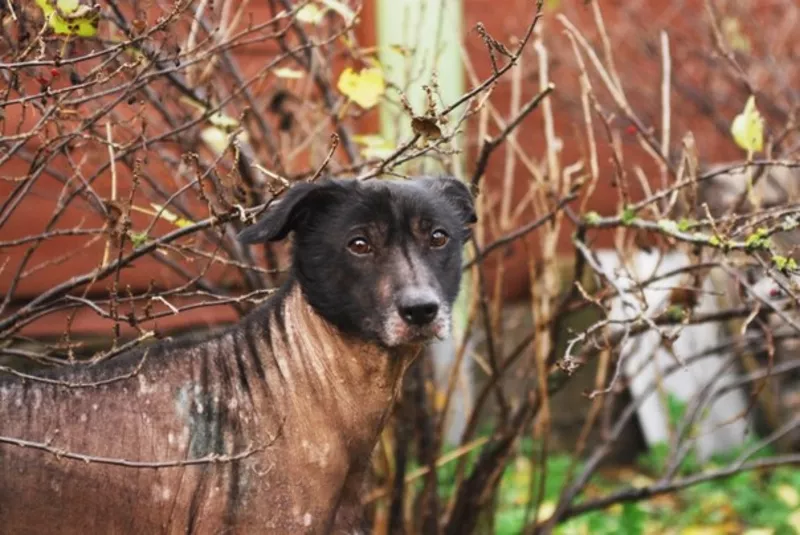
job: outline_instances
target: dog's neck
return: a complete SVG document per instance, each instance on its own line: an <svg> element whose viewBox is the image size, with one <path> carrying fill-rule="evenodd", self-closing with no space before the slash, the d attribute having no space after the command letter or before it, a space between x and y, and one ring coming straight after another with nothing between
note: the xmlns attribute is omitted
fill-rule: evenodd
<svg viewBox="0 0 800 535"><path fill-rule="evenodd" d="M268 325L272 364L277 368L287 412L312 419L321 412L335 425L352 436L360 436L369 441L376 437L383 425L400 386L405 371L422 349L420 345L409 345L396 348L389 348L344 334L315 311L305 298L297 281L290 281L277 308L272 310Z"/></svg>

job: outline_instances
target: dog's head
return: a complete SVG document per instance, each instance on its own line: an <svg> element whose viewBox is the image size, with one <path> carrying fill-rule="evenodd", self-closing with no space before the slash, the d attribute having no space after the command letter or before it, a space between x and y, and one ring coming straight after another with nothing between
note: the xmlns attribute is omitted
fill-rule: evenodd
<svg viewBox="0 0 800 535"><path fill-rule="evenodd" d="M294 231L293 271L308 301L320 315L346 333L391 347L445 337L449 331L452 306L458 293L462 268L462 247L470 235L469 227L476 219L472 196L464 184L455 178L421 178L407 181L369 180L336 180L295 184L281 200L268 209L263 218L240 234L240 241L250 243L281 240Z"/></svg>

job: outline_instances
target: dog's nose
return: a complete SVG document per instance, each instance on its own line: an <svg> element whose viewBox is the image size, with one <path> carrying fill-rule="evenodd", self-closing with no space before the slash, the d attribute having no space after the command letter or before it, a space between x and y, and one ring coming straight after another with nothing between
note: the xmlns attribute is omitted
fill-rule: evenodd
<svg viewBox="0 0 800 535"><path fill-rule="evenodd" d="M418 326L423 326L428 324L433 321L437 314L439 309L439 303L432 296L417 294L413 295L406 296L399 301L398 305L398 309L401 316L408 324Z"/></svg>

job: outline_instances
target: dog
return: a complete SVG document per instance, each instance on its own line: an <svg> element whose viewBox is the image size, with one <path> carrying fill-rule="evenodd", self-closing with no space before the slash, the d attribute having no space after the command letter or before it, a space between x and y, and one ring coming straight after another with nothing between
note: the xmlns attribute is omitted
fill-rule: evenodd
<svg viewBox="0 0 800 535"><path fill-rule="evenodd" d="M468 187L453 177L409 180L331 180L296 184L238 237L245 245L279 241L293 234L292 265L288 279L279 290L235 325L215 334L162 341L130 352L104 364L47 371L27 382L6 376L0 384L0 531L13 534L158 533L360 533L363 528L359 494L371 454L392 407L404 373L426 343L449 333L451 308L459 291L462 268L462 248L477 217Z"/></svg>

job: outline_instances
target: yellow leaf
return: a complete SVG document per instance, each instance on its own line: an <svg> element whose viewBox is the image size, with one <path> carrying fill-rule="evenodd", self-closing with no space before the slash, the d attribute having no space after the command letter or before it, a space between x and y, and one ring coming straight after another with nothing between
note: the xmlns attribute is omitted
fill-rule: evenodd
<svg viewBox="0 0 800 535"><path fill-rule="evenodd" d="M304 76L304 72L299 70L292 69L287 67L283 68L274 69L273 73L279 78L286 79L299 79Z"/></svg>
<svg viewBox="0 0 800 535"><path fill-rule="evenodd" d="M184 218L178 216L161 205L155 203L151 203L151 205L156 211L160 218L172 223L179 228L183 228L189 226L193 224L193 222Z"/></svg>
<svg viewBox="0 0 800 535"><path fill-rule="evenodd" d="M360 72L356 72L350 67L346 68L341 74L337 83L337 87L341 93L356 103L362 108L367 109L374 107L385 92L385 82L381 68L376 66L376 67L363 68Z"/></svg>
<svg viewBox="0 0 800 535"><path fill-rule="evenodd" d="M735 142L742 148L750 152L755 152L763 150L764 124L764 120L759 111L757 110L754 96L750 96L742 113L736 116L732 124L731 131Z"/></svg>
<svg viewBox="0 0 800 535"><path fill-rule="evenodd" d="M435 411L440 412L445 408L445 403L447 400L446 391L441 390L436 388L434 395L434 407Z"/></svg>
<svg viewBox="0 0 800 535"><path fill-rule="evenodd" d="M776 492L778 498L791 508L796 508L800 503L800 495L797 489L789 485L784 484L777 487Z"/></svg>
<svg viewBox="0 0 800 535"><path fill-rule="evenodd" d="M397 44L390 44L388 47L389 50L397 53L405 57L412 57L416 49L407 47L403 45Z"/></svg>
<svg viewBox="0 0 800 535"><path fill-rule="evenodd" d="M220 112L216 112L209 116L209 122L213 125L225 131L229 132L238 128L239 124L238 120L235 119Z"/></svg>
<svg viewBox="0 0 800 535"><path fill-rule="evenodd" d="M788 520L788 524L793 528L796 533L800 534L800 509L790 514Z"/></svg>
<svg viewBox="0 0 800 535"><path fill-rule="evenodd" d="M712 526L689 526L680 531L681 535L717 535L721 533L716 527Z"/></svg>
<svg viewBox="0 0 800 535"><path fill-rule="evenodd" d="M211 114L208 118L208 122L226 132L231 132L240 126L240 124L238 120L226 115L219 111L218 111ZM205 113L208 113L208 108L201 103L191 98L182 95L179 100Z"/></svg>
<svg viewBox="0 0 800 535"><path fill-rule="evenodd" d="M738 19L730 17L727 17L722 20L721 27L721 31L731 48L737 51L745 52L749 52L751 48L750 39L742 32L741 25Z"/></svg>
<svg viewBox="0 0 800 535"><path fill-rule="evenodd" d="M96 35L99 21L99 11L96 7L80 4L80 0L36 0L37 5L41 8L52 30L57 34L85 37L91 37Z"/></svg>
<svg viewBox="0 0 800 535"><path fill-rule="evenodd" d="M624 510L623 504L617 503L609 507L608 511L610 515L615 516L620 516Z"/></svg>
<svg viewBox="0 0 800 535"><path fill-rule="evenodd" d="M211 126L204 129L200 132L200 136L204 143L209 146L215 154L219 155L223 153L229 145L232 134L231 132L226 131L226 129L215 126ZM244 142L248 139L246 132L242 131L236 137L237 140Z"/></svg>
<svg viewBox="0 0 800 535"><path fill-rule="evenodd" d="M328 10L322 10L313 3L309 3L305 5L297 12L296 17L300 22L307 23L315 25L319 25L324 19L325 14Z"/></svg>
<svg viewBox="0 0 800 535"><path fill-rule="evenodd" d="M655 482L650 478L643 474L636 474L630 481L631 486L635 488L644 488L650 486Z"/></svg>
<svg viewBox="0 0 800 535"><path fill-rule="evenodd" d="M541 505L538 510L537 520L541 522L541 521L545 521L551 517L554 513L556 509L556 504L552 501L544 501Z"/></svg>
<svg viewBox="0 0 800 535"><path fill-rule="evenodd" d="M215 127L209 127L204 129L200 132L200 136L204 143L210 147L214 153L218 155L226 150L228 143L228 135L220 129Z"/></svg>
<svg viewBox="0 0 800 535"><path fill-rule="evenodd" d="M700 525L689 526L680 531L680 535L731 535L741 533L741 527L735 523L730 522L717 525L704 526Z"/></svg>
<svg viewBox="0 0 800 535"><path fill-rule="evenodd" d="M362 145L361 155L365 158L369 159L374 158L384 158L389 156L395 151L396 147L390 142L379 135L354 135L353 140L360 145Z"/></svg>
<svg viewBox="0 0 800 535"><path fill-rule="evenodd" d="M355 17L355 13L349 6L344 3L337 0L319 0L320 2L331 10L337 12L345 21L348 25L352 23Z"/></svg>

